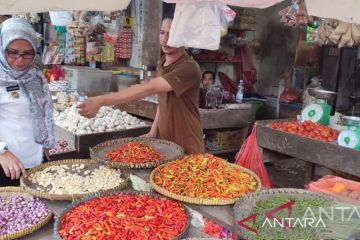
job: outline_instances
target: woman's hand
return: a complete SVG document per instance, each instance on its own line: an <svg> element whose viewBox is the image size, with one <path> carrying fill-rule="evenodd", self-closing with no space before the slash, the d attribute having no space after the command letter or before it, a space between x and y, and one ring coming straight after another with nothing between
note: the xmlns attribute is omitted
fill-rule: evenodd
<svg viewBox="0 0 360 240"><path fill-rule="evenodd" d="M21 175L25 176L26 177L28 175L23 165L16 156L11 153L10 151L6 151L6 152L0 155L0 163L6 176L11 178L11 180L18 179L19 179Z"/></svg>

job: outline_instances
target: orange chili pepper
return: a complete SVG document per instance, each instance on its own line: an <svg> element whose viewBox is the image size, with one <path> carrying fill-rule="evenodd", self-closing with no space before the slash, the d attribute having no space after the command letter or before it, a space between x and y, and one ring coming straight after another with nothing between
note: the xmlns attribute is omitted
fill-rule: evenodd
<svg viewBox="0 0 360 240"><path fill-rule="evenodd" d="M164 156L158 151L152 147L140 142L130 142L119 147L119 148L109 152L106 155L106 157L115 162L119 162L130 163L128 162L137 163L142 163L163 160Z"/></svg>
<svg viewBox="0 0 360 240"><path fill-rule="evenodd" d="M155 173L154 178L155 183L173 193L185 196L201 198L218 199L230 199L239 197L242 195L255 191L257 188L257 182L255 178L239 169L234 167L224 160L209 154L192 154L180 160L172 162L163 166L158 167Z"/></svg>

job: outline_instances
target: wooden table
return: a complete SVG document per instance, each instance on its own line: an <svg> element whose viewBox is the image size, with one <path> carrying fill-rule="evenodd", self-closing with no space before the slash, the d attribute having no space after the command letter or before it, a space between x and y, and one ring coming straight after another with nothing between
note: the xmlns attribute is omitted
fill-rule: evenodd
<svg viewBox="0 0 360 240"><path fill-rule="evenodd" d="M75 155L77 159L78 158L87 158L90 156L89 152L89 148L95 146L95 145L105 141L117 138L133 137L137 137L148 132L152 123L146 122L146 126L140 126L135 128L125 129L110 132L106 132L86 134L78 135L66 129L56 125L56 136L59 138L65 139L69 145L76 152L72 152L71 158L74 158ZM64 159L69 158L64 154L58 154L51 159L55 160Z"/></svg>
<svg viewBox="0 0 360 240"><path fill-rule="evenodd" d="M233 215L233 205L219 206L206 206L191 204L183 203L188 207L198 212L209 219L225 227L235 233L238 233L238 230L236 229ZM55 239L53 232L53 226L54 220L43 228L36 232L23 239L32 240L50 240ZM53 212L55 216L59 216L64 209L72 202L70 201L52 201L43 199L47 205ZM144 180L148 182L151 171L151 169L141 169L137 170L131 170L131 173L136 175ZM188 233L188 237L207 237L201 230L190 226ZM130 185L126 190L133 190Z"/></svg>
<svg viewBox="0 0 360 240"><path fill-rule="evenodd" d="M257 121L257 140L260 147L264 149L264 151L273 151L305 161L307 163L306 182L312 181L315 164L316 165L320 165L330 169L335 170L355 176L360 178L360 151L340 146L335 143L328 143L307 138L284 132L279 130L273 129L267 126L270 123L275 121L273 120L266 120L262 121Z"/></svg>
<svg viewBox="0 0 360 240"><path fill-rule="evenodd" d="M202 121L203 129L205 130L225 128L240 128L247 127L253 122L254 118L251 108L251 104L244 103L239 105L238 109L199 109L200 115ZM131 114L153 120L155 118L157 107L157 101L142 100L134 101L128 103L115 106L117 108L127 112Z"/></svg>

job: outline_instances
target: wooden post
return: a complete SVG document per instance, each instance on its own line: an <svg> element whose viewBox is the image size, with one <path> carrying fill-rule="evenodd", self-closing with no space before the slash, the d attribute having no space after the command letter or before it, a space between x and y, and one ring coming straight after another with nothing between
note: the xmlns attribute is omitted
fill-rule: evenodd
<svg viewBox="0 0 360 240"><path fill-rule="evenodd" d="M310 162L305 162L306 166L305 167L305 174L304 178L305 180L305 184L308 184L311 180L312 182L314 174L315 168L315 164Z"/></svg>
<svg viewBox="0 0 360 240"><path fill-rule="evenodd" d="M162 19L162 2L158 0L136 0L132 2L132 14L135 18L134 35L132 50L132 56L130 62L130 67L141 68L145 65L151 65L156 66L160 58L160 44L159 39L160 31L160 27Z"/></svg>

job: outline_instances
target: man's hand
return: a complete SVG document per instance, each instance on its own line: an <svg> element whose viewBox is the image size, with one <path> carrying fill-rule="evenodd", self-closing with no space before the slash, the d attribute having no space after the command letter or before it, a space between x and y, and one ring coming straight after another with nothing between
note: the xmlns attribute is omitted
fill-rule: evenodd
<svg viewBox="0 0 360 240"><path fill-rule="evenodd" d="M158 134L159 133L155 130L151 129L148 133L140 136L140 137L147 138L156 138Z"/></svg>
<svg viewBox="0 0 360 240"><path fill-rule="evenodd" d="M102 105L100 97L93 97L86 99L84 102L77 106L79 114L87 118L91 118L95 117L97 113Z"/></svg>
<svg viewBox="0 0 360 240"><path fill-rule="evenodd" d="M0 155L0 163L3 169L6 176L11 178L11 180L18 179L19 179L21 175L25 176L26 177L28 175L23 165L16 156L11 153L10 151L6 151L6 152Z"/></svg>

